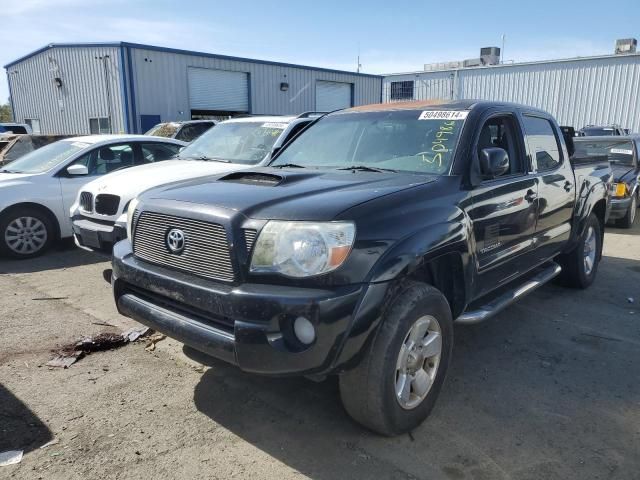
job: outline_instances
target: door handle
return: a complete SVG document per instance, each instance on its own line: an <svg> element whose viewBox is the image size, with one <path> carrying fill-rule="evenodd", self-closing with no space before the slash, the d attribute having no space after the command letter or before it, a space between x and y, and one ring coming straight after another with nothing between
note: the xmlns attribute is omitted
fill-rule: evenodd
<svg viewBox="0 0 640 480"><path fill-rule="evenodd" d="M528 190L524 197L524 199L531 203L537 198L537 195L532 189Z"/></svg>
<svg viewBox="0 0 640 480"><path fill-rule="evenodd" d="M564 184L564 190L568 192L570 191L573 185L571 182L567 181Z"/></svg>

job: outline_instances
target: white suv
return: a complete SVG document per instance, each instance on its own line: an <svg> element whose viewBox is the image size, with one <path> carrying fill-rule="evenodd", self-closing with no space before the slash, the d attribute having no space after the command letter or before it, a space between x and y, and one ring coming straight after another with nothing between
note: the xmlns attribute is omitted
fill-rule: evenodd
<svg viewBox="0 0 640 480"><path fill-rule="evenodd" d="M70 211L75 241L80 248L109 252L116 242L126 238L127 209L131 200L147 189L175 181L197 178L267 164L276 151L321 115L314 112L309 112L296 117L290 116L258 116L233 119L219 123L183 149L177 158L157 165L146 165L107 175L84 186Z"/></svg>

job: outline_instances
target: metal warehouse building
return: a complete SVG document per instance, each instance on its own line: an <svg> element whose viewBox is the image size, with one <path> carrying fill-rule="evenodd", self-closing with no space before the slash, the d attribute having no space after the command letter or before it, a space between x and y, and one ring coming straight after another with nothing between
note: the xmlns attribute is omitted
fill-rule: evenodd
<svg viewBox="0 0 640 480"><path fill-rule="evenodd" d="M549 61L447 69L388 75L383 82L383 102L413 99L460 99L465 98L508 101L520 103L540 108L553 114L562 125L569 125L580 128L588 124L617 124L636 132L640 131L640 54L623 54Z"/></svg>
<svg viewBox="0 0 640 480"><path fill-rule="evenodd" d="M6 65L15 121L30 123L35 132L46 134L142 133L158 122L243 114L296 114L306 111L328 111L351 106L381 102L382 77L378 76L267 61L255 60L121 42L101 44L51 44Z"/></svg>

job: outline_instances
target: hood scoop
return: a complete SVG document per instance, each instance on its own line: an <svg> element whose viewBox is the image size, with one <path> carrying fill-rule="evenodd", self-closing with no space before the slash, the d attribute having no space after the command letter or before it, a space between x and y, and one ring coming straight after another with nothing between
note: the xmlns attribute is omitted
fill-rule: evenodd
<svg viewBox="0 0 640 480"><path fill-rule="evenodd" d="M245 184L263 186L277 186L285 179L282 176L268 173L240 171L241 172L234 172L220 178L219 181L238 183Z"/></svg>

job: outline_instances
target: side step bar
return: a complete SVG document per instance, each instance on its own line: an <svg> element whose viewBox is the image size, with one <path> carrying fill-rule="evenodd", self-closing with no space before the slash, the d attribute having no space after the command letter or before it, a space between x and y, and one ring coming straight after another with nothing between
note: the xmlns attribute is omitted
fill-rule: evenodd
<svg viewBox="0 0 640 480"><path fill-rule="evenodd" d="M551 263L548 267L529 279L524 283L518 285L495 298L488 303L473 310L466 311L459 316L454 322L458 324L475 324L490 318L521 298L535 290L557 276L561 271L561 266L555 263Z"/></svg>

